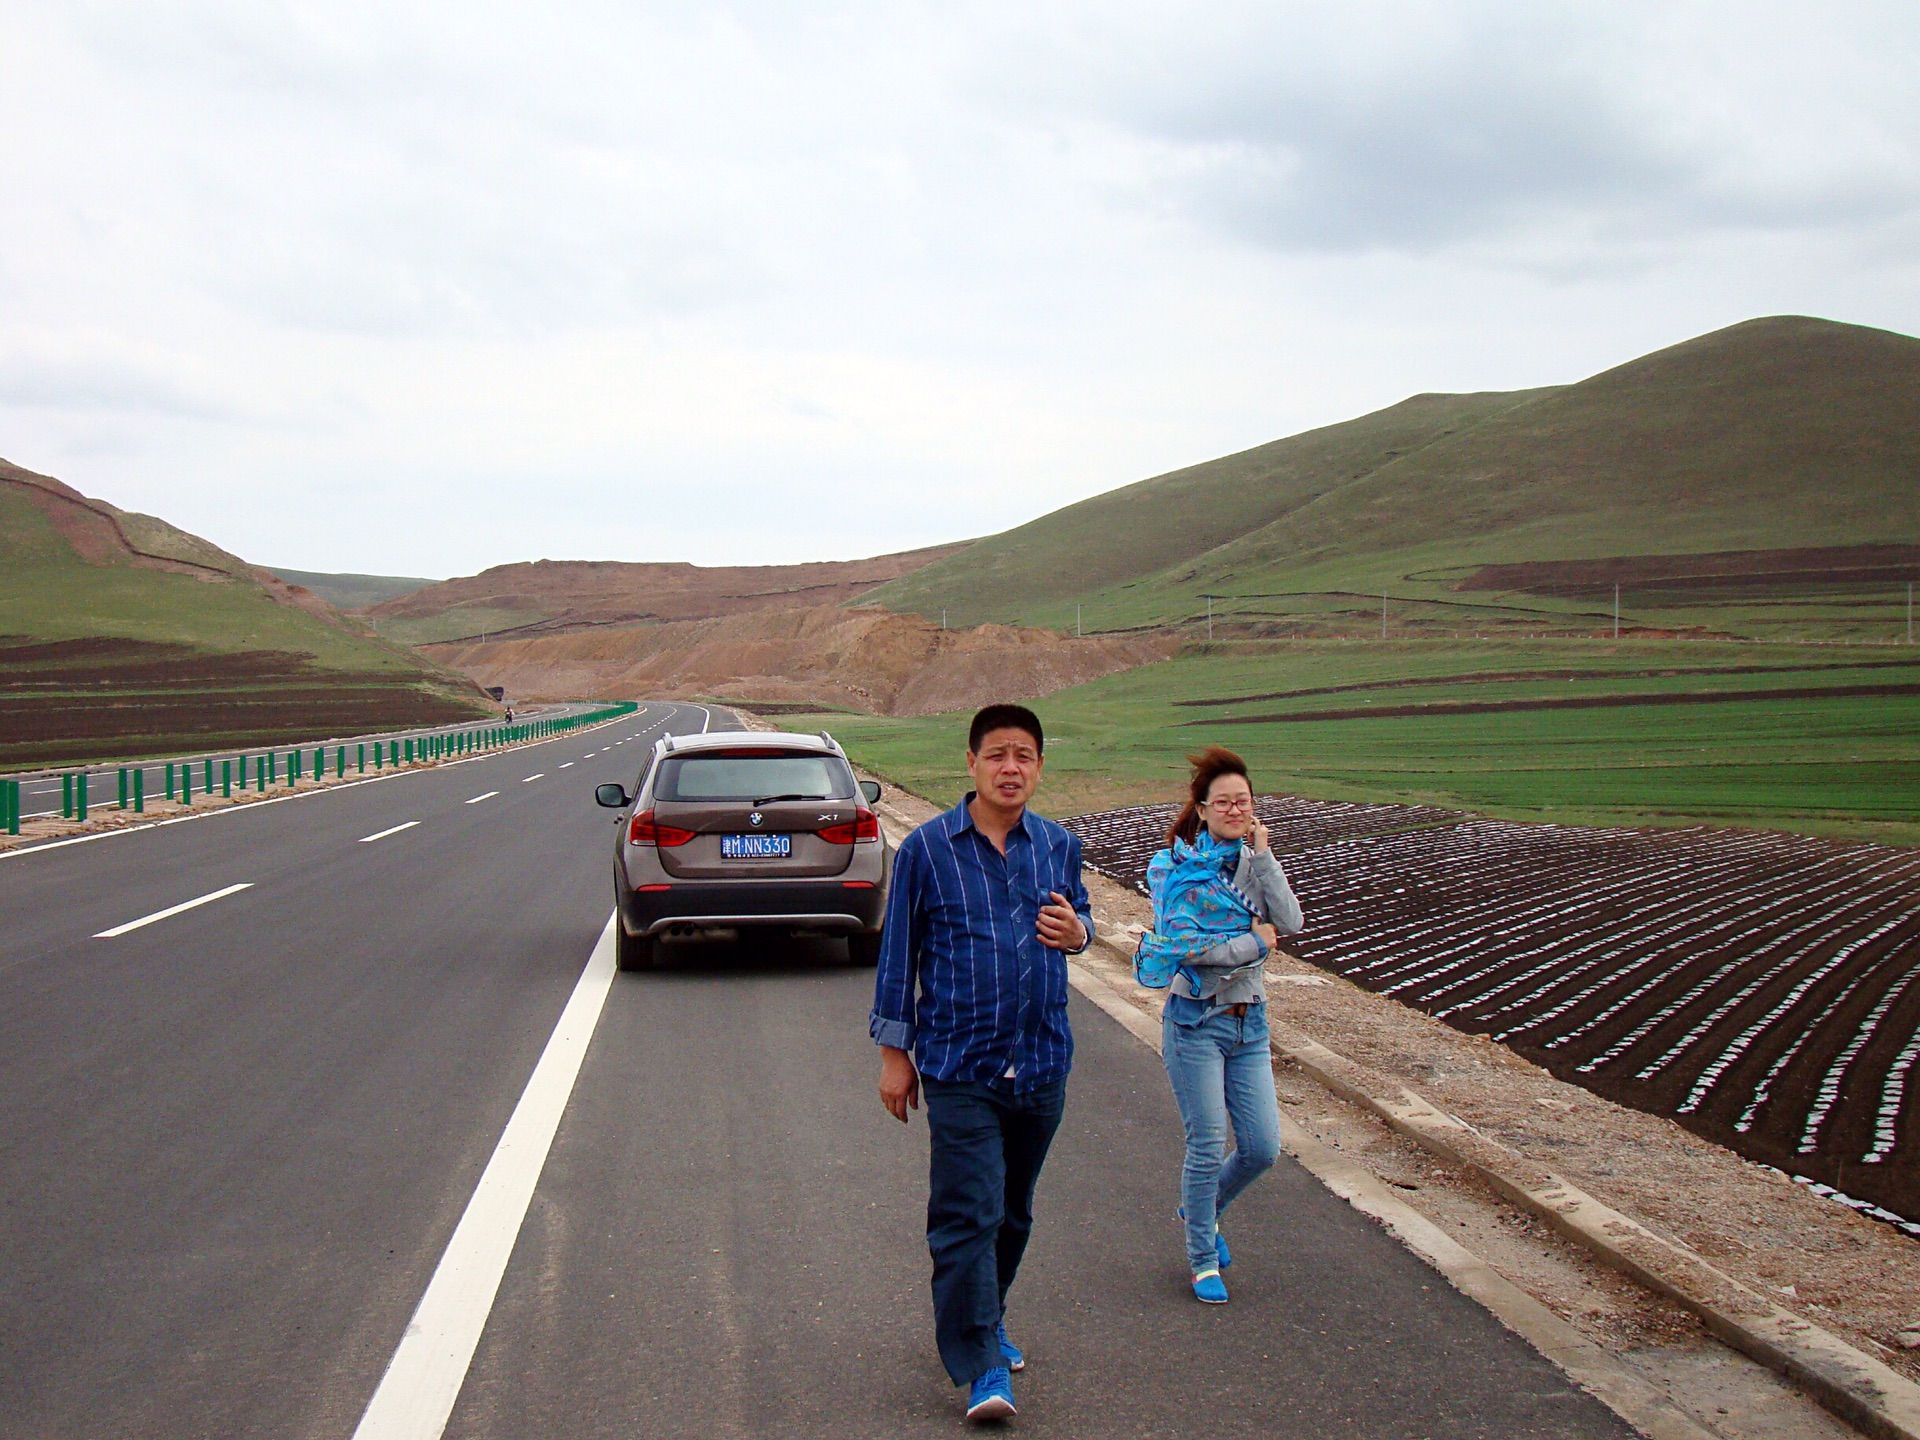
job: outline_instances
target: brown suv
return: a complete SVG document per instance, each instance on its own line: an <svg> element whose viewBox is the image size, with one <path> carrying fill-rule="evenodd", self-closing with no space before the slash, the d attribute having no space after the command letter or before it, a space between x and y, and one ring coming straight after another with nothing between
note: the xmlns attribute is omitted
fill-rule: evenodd
<svg viewBox="0 0 1920 1440"><path fill-rule="evenodd" d="M616 783L596 787L600 805L629 811L617 833L614 870L619 968L632 971L652 965L660 938L760 927L846 935L851 959L868 965L877 961L891 853L871 806L881 795L877 781L857 781L844 753L831 736L739 731L664 737L656 742L633 796Z"/></svg>

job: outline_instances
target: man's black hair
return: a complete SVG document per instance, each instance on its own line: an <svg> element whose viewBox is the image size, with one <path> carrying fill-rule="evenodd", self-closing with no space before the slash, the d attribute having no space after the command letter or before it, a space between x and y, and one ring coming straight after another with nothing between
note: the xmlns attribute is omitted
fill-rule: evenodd
<svg viewBox="0 0 1920 1440"><path fill-rule="evenodd" d="M1024 730L1033 738L1037 752L1044 754L1044 737L1041 723L1034 712L1023 706L1005 703L989 704L977 712L970 724L968 750L977 754L985 736L994 730L1006 728Z"/></svg>

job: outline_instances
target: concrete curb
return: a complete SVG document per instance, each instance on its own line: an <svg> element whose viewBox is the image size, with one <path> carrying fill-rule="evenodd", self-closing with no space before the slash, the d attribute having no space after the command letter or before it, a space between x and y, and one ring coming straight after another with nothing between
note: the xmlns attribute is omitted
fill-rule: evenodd
<svg viewBox="0 0 1920 1440"><path fill-rule="evenodd" d="M1327 1090L1377 1115L1392 1129L1437 1155L1470 1171L1505 1199L1540 1219L1611 1267L1693 1312L1722 1341L1802 1386L1826 1408L1875 1440L1920 1440L1920 1387L1880 1362L1717 1269L1694 1252L1613 1209L1383 1075L1338 1054L1292 1026L1273 1025L1273 1050ZM1102 936L1092 948L1131 971L1131 955Z"/></svg>

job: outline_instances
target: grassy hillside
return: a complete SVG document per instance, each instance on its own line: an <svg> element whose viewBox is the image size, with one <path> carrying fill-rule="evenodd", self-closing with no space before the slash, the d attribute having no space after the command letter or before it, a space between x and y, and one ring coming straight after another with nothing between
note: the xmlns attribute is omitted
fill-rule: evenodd
<svg viewBox="0 0 1920 1440"><path fill-rule="evenodd" d="M0 462L0 766L114 757L184 746L238 705L261 720L261 742L339 732L344 720L367 728L467 717L490 709L471 682L377 636L226 552L154 518L117 511L50 479Z"/></svg>
<svg viewBox="0 0 1920 1440"><path fill-rule="evenodd" d="M1226 744L1247 758L1260 791L1324 798L1432 804L1524 819L1571 823L1752 825L1902 843L1920 843L1920 654L1882 646L1790 646L1644 641L1627 644L1565 640L1524 642L1240 642L1217 645L1058 693L1035 705L1049 731L1042 811L1059 815L1179 798L1185 779L1184 755L1209 741ZM829 728L859 762L931 798L950 804L964 789L965 714L908 719L843 715L781 716L786 729Z"/></svg>
<svg viewBox="0 0 1920 1440"><path fill-rule="evenodd" d="M438 582L431 578L309 572L268 566L272 573L288 583L307 589L337 609L345 611L367 608L380 603L398 598Z"/></svg>
<svg viewBox="0 0 1920 1440"><path fill-rule="evenodd" d="M1752 321L1648 356L1574 385L1507 394L1419 397L1388 410L1116 490L983 541L872 593L869 602L951 618L1071 627L1077 606L1087 629L1201 624L1211 595L1218 633L1304 635L1376 632L1385 591L1390 632L1464 634L1537 629L1588 634L1611 625L1612 582L1619 579L1627 628L1810 638L1896 638L1906 577L1920 578L1920 340L1803 317ZM1548 569L1517 575L1487 566L1589 561L1577 584ZM1733 553L1704 576L1676 558Z"/></svg>

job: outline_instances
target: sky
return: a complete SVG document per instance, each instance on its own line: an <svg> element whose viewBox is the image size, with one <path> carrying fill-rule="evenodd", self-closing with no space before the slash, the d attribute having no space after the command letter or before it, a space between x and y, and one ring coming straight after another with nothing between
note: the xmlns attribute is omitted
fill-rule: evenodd
<svg viewBox="0 0 1920 1440"><path fill-rule="evenodd" d="M440 578L533 558L763 563L852 558L990 534L1117 486L1433 392L1564 384L1745 318L1801 313L1920 335L1920 30L1910 0L1540 3L858 4L499 3L11 0L1 11L0 456L127 509L157 514L261 565Z"/></svg>

